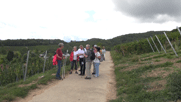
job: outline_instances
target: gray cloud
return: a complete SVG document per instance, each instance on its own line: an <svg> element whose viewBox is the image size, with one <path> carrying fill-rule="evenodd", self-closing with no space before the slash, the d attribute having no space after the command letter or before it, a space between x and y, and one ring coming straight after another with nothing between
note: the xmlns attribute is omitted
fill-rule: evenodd
<svg viewBox="0 0 181 102"><path fill-rule="evenodd" d="M143 22L149 22L162 23L168 21L175 21L180 22L181 12L181 0L113 0L114 3L116 7L116 11L117 10L124 13L128 15L136 18Z"/></svg>

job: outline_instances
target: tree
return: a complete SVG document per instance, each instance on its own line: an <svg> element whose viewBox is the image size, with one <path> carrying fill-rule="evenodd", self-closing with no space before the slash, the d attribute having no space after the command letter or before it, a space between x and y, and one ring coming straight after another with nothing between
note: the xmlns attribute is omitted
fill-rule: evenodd
<svg viewBox="0 0 181 102"><path fill-rule="evenodd" d="M12 60L14 56L14 52L13 51L9 51L7 56L7 60L10 61Z"/></svg>

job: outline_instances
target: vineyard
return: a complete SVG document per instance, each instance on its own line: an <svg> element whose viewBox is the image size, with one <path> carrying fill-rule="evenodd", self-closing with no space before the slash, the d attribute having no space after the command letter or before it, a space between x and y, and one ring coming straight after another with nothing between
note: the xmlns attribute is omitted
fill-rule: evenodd
<svg viewBox="0 0 181 102"><path fill-rule="evenodd" d="M141 54L146 53L153 52L147 40L148 39L143 39L141 40L132 42L118 45L114 46L114 50L118 51L117 52L122 54L123 56L135 54ZM176 51L178 51L179 47L181 44L181 36L177 30L178 29L176 29L172 30L173 31L167 33L167 35L170 41L173 42L173 45ZM160 35L157 35L160 41L164 47L164 49L169 49L171 48L168 41L167 40L167 39L164 34ZM156 37L157 36L153 36L153 39L156 45L160 51L163 51ZM151 41L151 45L154 46L154 44L151 40L151 38L149 38L149 41ZM153 46L154 51L156 51L158 50L154 47ZM181 29L180 27L179 29Z"/></svg>
<svg viewBox="0 0 181 102"><path fill-rule="evenodd" d="M141 40L119 45L114 46L113 50L111 51L111 55L113 59L114 65L117 84L117 94L118 98L115 100L110 101L113 102L180 102L181 100L180 96L181 96L180 89L181 91L181 79L180 81L181 73L181 37L179 29L175 29L162 35L159 35L153 36L148 39L143 39ZM157 40L156 36L159 38Z"/></svg>
<svg viewBox="0 0 181 102"><path fill-rule="evenodd" d="M41 73L42 73L44 69L44 71L50 70L57 67L55 66L53 66L52 61L53 57L52 59L53 54L52 53L48 54L47 55L45 60L45 56L40 57L40 53L42 52L30 50L28 61L28 65L27 62L27 53L21 54L23 53L17 52L15 52L16 54L15 58L12 59L12 61L9 61L5 58L1 58L0 63L3 63L1 64L0 65L0 85L6 85L10 83L17 82L20 80L30 77L36 74ZM70 63L69 59L68 61L67 59L67 65L71 64ZM25 70L26 68L27 66L27 71Z"/></svg>

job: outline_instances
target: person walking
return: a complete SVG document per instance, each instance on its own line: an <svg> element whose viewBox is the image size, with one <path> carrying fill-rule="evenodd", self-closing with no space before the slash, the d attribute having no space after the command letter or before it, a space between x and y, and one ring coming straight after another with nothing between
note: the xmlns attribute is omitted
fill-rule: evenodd
<svg viewBox="0 0 181 102"><path fill-rule="evenodd" d="M93 71L92 75L94 75L96 71L95 67L95 63L93 61ZM92 51L95 53L95 47L97 47L97 45L93 45Z"/></svg>
<svg viewBox="0 0 181 102"><path fill-rule="evenodd" d="M86 46L86 53L84 55L86 62L86 75L85 79L91 79L91 63L92 65L91 54L90 45L88 43Z"/></svg>
<svg viewBox="0 0 181 102"><path fill-rule="evenodd" d="M102 51L104 62L105 60L105 55L106 51L105 46L103 46Z"/></svg>
<svg viewBox="0 0 181 102"><path fill-rule="evenodd" d="M61 67L62 59L65 59L65 57L63 57L62 49L64 48L64 44L63 43L59 43L58 45L59 47L56 51L57 58L58 68L56 75L56 79L57 79L61 80L60 71L61 71Z"/></svg>
<svg viewBox="0 0 181 102"><path fill-rule="evenodd" d="M98 77L99 75L99 68L101 56L100 52L100 48L99 47L95 47L95 57L94 62L93 60L95 67L94 65L96 72L95 70L95 75L93 76Z"/></svg>
<svg viewBox="0 0 181 102"><path fill-rule="evenodd" d="M70 57L71 65L71 70L69 74L72 74L72 72L75 65L75 68L76 72L74 73L78 74L77 69L77 63L79 60L77 49L77 47L75 45L73 48L73 52L72 50Z"/></svg>
<svg viewBox="0 0 181 102"><path fill-rule="evenodd" d="M85 74L86 64L84 56L85 52L85 48L84 50L83 45L80 45L80 47L78 51L79 60L80 68L80 74L78 75L84 76Z"/></svg>

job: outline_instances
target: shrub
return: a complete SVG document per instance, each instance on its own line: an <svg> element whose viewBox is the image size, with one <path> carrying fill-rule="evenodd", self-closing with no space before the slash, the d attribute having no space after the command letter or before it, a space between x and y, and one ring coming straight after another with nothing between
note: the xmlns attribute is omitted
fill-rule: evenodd
<svg viewBox="0 0 181 102"><path fill-rule="evenodd" d="M7 60L10 61L12 60L14 56L14 52L12 51L8 51Z"/></svg>
<svg viewBox="0 0 181 102"><path fill-rule="evenodd" d="M181 93L181 78L180 80L181 76L181 73L172 73L174 74L170 75L170 77L168 81L168 90L170 93L169 92L170 96L171 94L172 100L176 100L180 99Z"/></svg>
<svg viewBox="0 0 181 102"><path fill-rule="evenodd" d="M132 57L132 62L138 62L139 61L139 57L134 57L133 59Z"/></svg>

